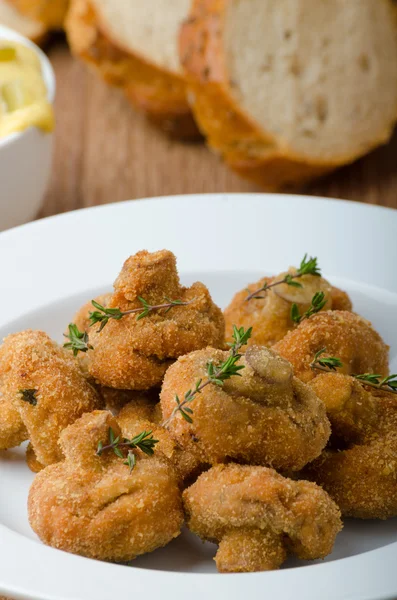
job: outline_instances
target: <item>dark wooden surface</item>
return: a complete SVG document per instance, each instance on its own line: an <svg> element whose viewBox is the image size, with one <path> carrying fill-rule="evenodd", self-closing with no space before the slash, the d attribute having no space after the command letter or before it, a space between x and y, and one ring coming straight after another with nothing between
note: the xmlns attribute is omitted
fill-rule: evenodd
<svg viewBox="0 0 397 600"><path fill-rule="evenodd" d="M158 195L209 192L238 192L261 191L258 187L240 178L228 169L215 154L208 151L202 143L184 144L169 140L132 109L120 91L107 86L83 64L72 57L62 40L58 40L47 49L57 75L57 96L56 105L57 121L55 158L51 185L39 216L45 216L93 205ZM391 143L361 160L302 190L311 194L350 199L397 208L397 135Z"/></svg>

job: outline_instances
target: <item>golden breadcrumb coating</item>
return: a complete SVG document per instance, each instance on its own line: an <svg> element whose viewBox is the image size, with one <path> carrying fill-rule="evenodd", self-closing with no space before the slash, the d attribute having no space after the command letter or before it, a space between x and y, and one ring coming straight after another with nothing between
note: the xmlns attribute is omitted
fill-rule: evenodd
<svg viewBox="0 0 397 600"><path fill-rule="evenodd" d="M156 446L156 453L161 452L170 460L174 467L181 485L188 479L200 472L203 466L198 453L194 451L194 446L187 450L182 449L165 428L160 425L162 418L160 402L154 405L148 402L146 398L143 397L130 402L122 409L117 417L117 421L122 431L123 436L130 439L143 431L152 431L153 435L159 442Z"/></svg>
<svg viewBox="0 0 397 600"><path fill-rule="evenodd" d="M29 443L26 450L26 462L29 468L32 472L37 473L41 471L45 467L38 461L34 451L32 445Z"/></svg>
<svg viewBox="0 0 397 600"><path fill-rule="evenodd" d="M0 370L3 374L2 392L6 401L11 402L13 407L17 410L24 425L38 462L45 466L61 460L62 454L58 441L60 432L84 413L100 407L99 396L86 380L73 356L50 339L44 332L27 330L7 337L0 348ZM35 390L35 405L24 399L20 390Z"/></svg>
<svg viewBox="0 0 397 600"><path fill-rule="evenodd" d="M13 447L18 446L28 438L28 433L18 410L14 408L12 402L8 399L6 399L2 396L0 387L0 450L7 449Z"/></svg>
<svg viewBox="0 0 397 600"><path fill-rule="evenodd" d="M233 332L233 325L246 328L253 327L252 335L249 344L272 346L284 337L288 331L297 327L291 317L291 308L293 303L297 304L301 315L308 309L316 292L324 292L326 304L323 310L333 310L342 306L347 310L351 310L351 303L346 293L333 287L322 277L311 275L305 275L296 280L302 287L296 287L283 283L258 294L258 298L254 297L247 301L248 295L261 288L265 283L270 284L283 279L287 273L282 273L275 277L265 277L245 288L236 294L224 312L226 327L226 338L230 339ZM290 268L288 273L292 275L296 274L296 269Z"/></svg>
<svg viewBox="0 0 397 600"><path fill-rule="evenodd" d="M246 368L240 371L241 377L234 376L221 387L211 384L205 387L189 405L193 412L193 423L189 424L178 411L168 426L171 434L184 449L195 448L201 455L202 461L213 464L231 460L247 463L268 465L278 469L297 470L320 454L327 442L330 434L330 427L323 404L309 387L293 376L291 365L269 349L251 345L239 362ZM205 381L207 364L210 360L216 365L221 363L230 355L224 351L208 348L182 357L166 372L161 394L161 402L164 419L168 419L176 406L176 394L182 400L187 391L194 388L199 379Z"/></svg>
<svg viewBox="0 0 397 600"><path fill-rule="evenodd" d="M340 373L321 373L311 381L310 385L316 394L325 404L327 415L331 423L332 433L332 439L335 444L340 440L350 444L361 440L367 431L371 431L378 426L379 417L378 410L379 403L372 393L366 389L357 379Z"/></svg>
<svg viewBox="0 0 397 600"><path fill-rule="evenodd" d="M378 373L385 376L388 372L388 360L389 348L374 329L369 321L354 313L346 311L329 311L313 315L308 319L303 320L297 328L290 332L279 342L274 346L274 350L292 363L296 377L307 383L319 373L309 366L317 352L326 347L326 356L333 356L338 358L344 363L340 371L347 374Z"/></svg>
<svg viewBox="0 0 397 600"><path fill-rule="evenodd" d="M182 494L189 529L205 540L219 542L219 548L215 559L219 572L247 572L276 569L285 561L288 552L295 554L298 558L310 560L327 556L332 550L336 536L342 528L338 507L320 487L307 481L295 481L283 477L270 468L231 464L215 466L201 475L196 482Z"/></svg>
<svg viewBox="0 0 397 600"><path fill-rule="evenodd" d="M115 420L108 411L95 411L84 416L61 433L60 443L66 458L63 462L47 467L36 476L29 493L28 506L29 520L32 528L44 543L66 551L97 559L124 562L129 561L137 556L163 546L179 535L183 520L181 497L173 468L161 452L149 457L136 450L136 464L132 472L111 450L105 450L101 456L96 455L99 440L107 443L110 426L118 437L121 432Z"/></svg>
<svg viewBox="0 0 397 600"><path fill-rule="evenodd" d="M28 434L17 408L16 410L9 398L5 398L2 390L4 375L3 368L0 361L0 450L3 450L20 445L22 443L28 438Z"/></svg>
<svg viewBox="0 0 397 600"><path fill-rule="evenodd" d="M146 419L147 418L154 418L153 411L156 405L159 405L159 400L160 388L153 388L147 391L121 390L105 387L99 387L99 392L103 398L106 409L116 416L122 408L131 403L135 403L137 407L141 407ZM161 421L161 410L157 409L156 423Z"/></svg>
<svg viewBox="0 0 397 600"><path fill-rule="evenodd" d="M119 320L111 319L103 330L99 332L99 324L90 328L90 342L94 349L87 352L89 373L101 385L119 389L144 390L160 385L168 366L179 356L210 344L216 347L222 347L224 342L224 319L221 311L212 301L207 288L201 283L195 283L189 288L181 287L177 273L175 256L167 250L152 253L142 251L127 259L114 285L114 293L108 303L108 308L118 308L123 311L143 308L138 297L144 298L150 305L159 305L167 302L167 298L191 303L189 305L172 307L169 311L154 311L138 321L136 313L128 315Z"/></svg>
<svg viewBox="0 0 397 600"><path fill-rule="evenodd" d="M348 294L344 291L336 287L332 286L331 289L331 300L332 310L340 310L352 312L353 308L352 302ZM328 309L330 307L325 307Z"/></svg>
<svg viewBox="0 0 397 600"><path fill-rule="evenodd" d="M316 387L320 397L326 402L327 410L333 425L336 417L339 433L342 429L346 449L327 450L303 471L303 475L315 481L323 487L337 503L345 516L367 519L379 518L384 519L397 516L397 400L394 395L367 387L348 376L332 374L326 376L329 380ZM335 417L335 409L339 404L342 408L341 413ZM344 387L339 380L343 377L346 381ZM353 434L347 440L349 431ZM351 394L348 398L348 388ZM357 387L362 388L360 393Z"/></svg>

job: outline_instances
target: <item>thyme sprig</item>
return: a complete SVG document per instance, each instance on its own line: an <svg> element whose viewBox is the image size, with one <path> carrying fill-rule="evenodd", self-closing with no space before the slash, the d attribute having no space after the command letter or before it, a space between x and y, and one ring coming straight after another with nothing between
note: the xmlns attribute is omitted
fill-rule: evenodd
<svg viewBox="0 0 397 600"><path fill-rule="evenodd" d="M382 375L366 373L365 374L353 375L356 379L369 386L389 392L397 395L397 374L393 374L384 378Z"/></svg>
<svg viewBox="0 0 397 600"><path fill-rule="evenodd" d="M291 307L291 318L296 324L300 324L303 320L308 318L320 311L325 305L327 301L323 292L318 292L312 297L310 308L301 315L297 304L293 303Z"/></svg>
<svg viewBox="0 0 397 600"><path fill-rule="evenodd" d="M19 392L23 401L28 402L31 406L36 406L38 402L37 393L38 395L38 390L36 389L20 389Z"/></svg>
<svg viewBox="0 0 397 600"><path fill-rule="evenodd" d="M325 357L322 355L326 352L326 348L323 348L317 352L313 360L310 364L311 368L327 372L334 371L343 366L343 364L339 358L335 357Z"/></svg>
<svg viewBox="0 0 397 600"><path fill-rule="evenodd" d="M397 394L397 374L393 374L385 377L378 374L365 373L363 374L352 374L351 376L366 385L378 389L391 393ZM310 368L326 372L335 372L338 368L343 367L342 361L336 357L321 357L326 352L326 348L323 348L315 354L314 360L310 364Z"/></svg>
<svg viewBox="0 0 397 600"><path fill-rule="evenodd" d="M70 340L64 344L64 348L70 349L73 351L73 355L77 356L80 351L84 353L93 348L93 346L89 344L89 338L87 332L81 332L78 328L76 324L70 323L68 327L69 334L64 334L65 339L66 338Z"/></svg>
<svg viewBox="0 0 397 600"><path fill-rule="evenodd" d="M100 327L98 332L101 332L110 319L120 320L125 316L131 314L137 314L136 320L138 321L145 317L151 312L159 310L164 310L164 314L167 314L173 307L180 306L186 306L194 302L195 299L185 302L179 299L175 300L165 297L166 302L158 305L151 305L143 298L139 296L138 299L142 306L142 307L125 311L121 311L120 308L106 308L94 300L92 300L92 304L97 310L89 313L89 323L90 327L100 322Z"/></svg>
<svg viewBox="0 0 397 600"><path fill-rule="evenodd" d="M275 281L269 284L265 282L262 287L249 294L246 299L246 301L253 299L261 299L265 298L265 295L257 295L259 294L284 283L290 286L302 288L303 286L296 279L309 274L316 276L321 276L321 271L317 263L317 257L312 257L308 258L306 253L301 261L300 266L294 274L287 273L284 278L278 281Z"/></svg>
<svg viewBox="0 0 397 600"><path fill-rule="evenodd" d="M126 459L123 464L129 466L131 473L136 463L136 458L133 450L137 448L149 456L154 454L154 449L159 440L154 439L151 430L142 432L131 439L116 437L114 430L109 426L108 437L109 444L104 445L102 441L98 442L96 455L101 456L106 450L112 450L119 458ZM123 449L128 449L128 453L126 457L122 450Z"/></svg>
<svg viewBox="0 0 397 600"><path fill-rule="evenodd" d="M234 341L228 344L230 347L228 358L222 363L216 366L212 361L207 361L206 370L207 376L205 380L201 379L197 380L194 387L186 392L182 401L176 393L175 398L176 405L169 418L161 424L166 428L178 412L189 423L193 423L192 415L194 411L188 405L194 400L197 394L201 393L206 386L213 384L222 387L225 381L234 376L241 376L240 370L244 369L244 365L237 364L242 355L240 352L241 347L246 345L252 334L252 327L246 330L242 327L238 329L234 324L232 337Z"/></svg>

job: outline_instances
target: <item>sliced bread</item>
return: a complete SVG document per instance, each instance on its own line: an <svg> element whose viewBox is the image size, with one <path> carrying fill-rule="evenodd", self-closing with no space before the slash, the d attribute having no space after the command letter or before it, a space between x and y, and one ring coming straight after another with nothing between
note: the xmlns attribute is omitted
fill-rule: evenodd
<svg viewBox="0 0 397 600"><path fill-rule="evenodd" d="M11 4L20 12L25 15L45 25L49 29L62 29L69 3L69 0L6 0Z"/></svg>
<svg viewBox="0 0 397 600"><path fill-rule="evenodd" d="M178 57L178 31L190 8L190 0L128 0L72 0L70 9L66 22L67 33L72 50L79 57L95 66L107 82L122 87L130 101L170 134L177 137L196 137L198 133L186 97L186 83Z"/></svg>
<svg viewBox="0 0 397 600"><path fill-rule="evenodd" d="M32 19L21 14L15 7L11 5L5 0L0 0L0 24L12 29L36 43L43 43L46 33L46 28L40 23Z"/></svg>
<svg viewBox="0 0 397 600"><path fill-rule="evenodd" d="M390 139L397 117L397 24L396 5L388 0L193 0L192 10L180 33L180 57L188 78L189 94L196 119L210 146L217 150L236 171L270 189L296 184L326 173L339 166L351 162Z"/></svg>

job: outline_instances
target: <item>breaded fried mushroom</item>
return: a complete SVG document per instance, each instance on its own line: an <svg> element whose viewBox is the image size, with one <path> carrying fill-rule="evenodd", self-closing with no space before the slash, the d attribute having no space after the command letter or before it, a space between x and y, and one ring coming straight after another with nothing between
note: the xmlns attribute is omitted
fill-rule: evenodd
<svg viewBox="0 0 397 600"><path fill-rule="evenodd" d="M28 506L29 520L32 528L44 543L66 551L101 560L127 562L142 554L163 546L179 535L183 520L181 496L173 468L162 453L147 456L136 449L136 463L132 471L112 450L106 450L99 457L97 451L99 442L107 443L110 427L116 436L122 435L119 426L108 411L95 411L82 417L61 433L60 444L66 458L63 462L47 467L36 476L29 493Z"/></svg>
<svg viewBox="0 0 397 600"><path fill-rule="evenodd" d="M333 427L343 441L339 448L327 450L303 471L303 476L315 481L325 489L340 507L343 515L365 519L386 519L397 515L397 399L394 395L367 387L349 376L330 373L314 380L313 385L320 398L324 401Z"/></svg>
<svg viewBox="0 0 397 600"><path fill-rule="evenodd" d="M11 401L3 397L0 391L0 450L3 450L17 446L24 442L28 437L28 433L19 412L14 407Z"/></svg>
<svg viewBox="0 0 397 600"><path fill-rule="evenodd" d="M27 433L24 439L29 439L37 461L45 466L61 460L62 454L58 441L60 432L84 413L99 408L101 402L96 392L86 380L73 356L50 339L44 332L27 330L7 337L0 348L0 371L2 375L2 391L5 403L9 403L18 414ZM9 442L21 442L17 439ZM0 430L4 427L0 422Z"/></svg>
<svg viewBox="0 0 397 600"><path fill-rule="evenodd" d="M285 478L268 468L232 464L217 466L202 474L195 483L182 494L188 527L202 539L220 543L215 559L219 572L250 572L277 569L286 559L288 553L294 553L298 558L310 560L327 556L332 550L336 535L342 528L338 507L320 487L307 481L295 481Z"/></svg>
<svg viewBox="0 0 397 600"><path fill-rule="evenodd" d="M190 448L186 450L181 448L177 442L172 438L168 430L161 426L162 416L160 403L152 404L144 397L140 397L133 400L122 409L117 417L117 421L122 431L123 436L130 439L137 435L142 431L152 431L155 439L160 440L156 446L156 452L162 452L170 461L174 467L181 485L183 486L186 480L200 472L203 467L199 454L195 450L194 445Z"/></svg>
<svg viewBox="0 0 397 600"><path fill-rule="evenodd" d="M309 387L294 377L291 365L268 348L250 345L239 363L243 368L238 376L231 377L221 387L213 383L206 386L189 405L192 411L192 423L186 422L179 410L169 422L168 427L172 435L184 449L193 448L200 453L202 461L214 464L231 460L252 464L264 465L286 470L299 470L308 462L318 456L327 443L330 433L330 428L323 404ZM182 357L166 372L161 394L161 402L164 419L168 420L177 406L175 397L184 398L187 391L195 388L196 382L207 378L207 363L212 362L215 366L222 363L230 356L227 352L208 348Z"/></svg>
<svg viewBox="0 0 397 600"><path fill-rule="evenodd" d="M0 361L0 450L3 450L20 445L22 443L28 438L28 434L18 410L14 407L10 399L5 398L2 390L5 365L2 366Z"/></svg>
<svg viewBox="0 0 397 600"><path fill-rule="evenodd" d="M331 424L333 444L338 446L338 440L350 444L362 440L368 433L377 428L379 420L379 403L376 397L355 378L337 372L333 373L320 373L309 383L317 396L324 402L327 414Z"/></svg>
<svg viewBox="0 0 397 600"><path fill-rule="evenodd" d="M304 382L308 382L318 374L310 366L317 352L326 348L326 356L334 356L340 359L343 364L340 371L346 374L371 373L388 374L388 359L389 347L385 344L380 336L373 328L370 322L357 314L346 311L329 311L313 315L308 319L303 320L297 328L290 332L272 348L279 354L291 362L296 376Z"/></svg>
<svg viewBox="0 0 397 600"><path fill-rule="evenodd" d="M234 325L246 328L253 326L253 331L249 344L272 346L284 337L287 332L297 327L291 317L291 308L293 303L297 304L301 315L310 307L313 296L318 292L323 292L326 303L323 310L333 310L338 309L351 310L352 306L347 294L337 288L332 287L330 283L320 276L308 274L300 277L296 280L301 287L297 287L283 283L261 292L248 300L249 295L262 288L266 282L269 285L284 279L286 275L296 275L296 269L292 268L286 273L282 273L275 277L265 277L237 293L224 312L226 327L226 340L231 337Z"/></svg>
<svg viewBox="0 0 397 600"><path fill-rule="evenodd" d="M159 408L159 400L160 388L155 388L145 391L121 390L105 387L100 387L99 392L103 399L106 409L115 415L119 414L123 407L132 404L137 407L137 411L140 406L144 414L147 419L149 414L154 417L153 410L157 404ZM158 407L155 422L160 422L161 418L161 411Z"/></svg>
<svg viewBox="0 0 397 600"><path fill-rule="evenodd" d="M152 253L142 251L127 259L114 285L114 292L108 303L108 309L119 309L123 312L131 310L143 311L141 297L151 306L157 306L172 301L183 303L166 309L149 311L145 318L137 319L138 314L128 314L117 320L112 318L100 332L98 323L90 328L90 342L94 349L87 352L89 374L101 385L117 389L144 390L161 384L164 375L169 365L181 355L204 347L209 344L221 348L224 342L224 320L221 310L213 303L207 288L201 283L195 283L189 288L181 286L176 268L176 257L167 250Z"/></svg>

